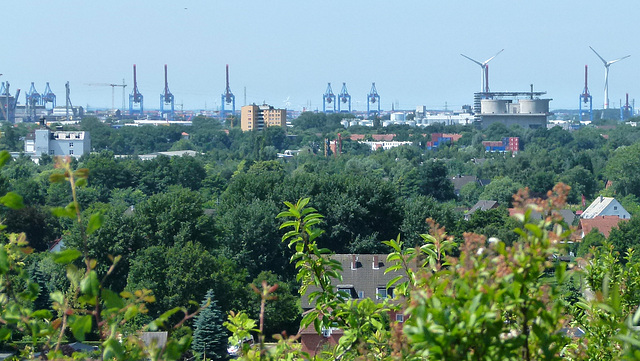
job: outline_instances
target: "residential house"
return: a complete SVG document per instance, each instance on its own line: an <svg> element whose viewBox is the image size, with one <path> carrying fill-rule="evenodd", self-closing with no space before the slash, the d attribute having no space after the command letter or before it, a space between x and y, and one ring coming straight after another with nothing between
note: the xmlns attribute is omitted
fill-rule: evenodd
<svg viewBox="0 0 640 361"><path fill-rule="evenodd" d="M622 219L630 219L631 216L629 212L624 209L624 208L615 198L599 196L589 206L582 214L581 217L583 219L590 219L602 216L616 216Z"/></svg>
<svg viewBox="0 0 640 361"><path fill-rule="evenodd" d="M466 185L470 183L476 183L480 186L484 186L488 185L491 181L490 179L479 179L475 176L471 175L459 175L451 178L452 182L454 186L454 192L458 197L462 188Z"/></svg>
<svg viewBox="0 0 640 361"><path fill-rule="evenodd" d="M596 229L607 238L613 228L617 228L620 222L625 222L629 220L629 218L620 218L614 215L606 215L602 216L598 216L593 218L585 219L580 219L581 237L582 239L594 229Z"/></svg>
<svg viewBox="0 0 640 361"><path fill-rule="evenodd" d="M498 208L499 206L498 202L493 200L479 200L464 216L465 220L469 220L472 214L476 212L477 211L489 211L487 210Z"/></svg>
<svg viewBox="0 0 640 361"><path fill-rule="evenodd" d="M576 216L572 210L568 209L562 209L557 212L563 217L563 221L568 225L571 226L575 220ZM521 208L509 208L508 211L510 216L512 217L517 214L524 214L524 210ZM532 210L531 215L531 219L541 220L543 216L539 212Z"/></svg>
<svg viewBox="0 0 640 361"><path fill-rule="evenodd" d="M69 156L78 157L91 152L91 140L89 132L81 131L53 131L43 126L33 132L27 135L24 142L24 152L39 158L43 154L54 156Z"/></svg>
<svg viewBox="0 0 640 361"><path fill-rule="evenodd" d="M386 284L402 271L385 273L390 264L386 261L387 254L335 254L330 257L340 262L343 270L341 281L334 280L335 290L345 292L353 299L360 299L369 298L380 304L385 299L393 297L393 287L387 289ZM335 345L342 335L342 331L338 329L328 329L319 334L311 326L301 330L301 336L302 350L314 356L326 344ZM313 307L307 295L319 289L315 287L309 287L306 294L302 296L301 305L305 312ZM404 322L403 313L391 313L390 320L397 322ZM415 268L415 261L411 266Z"/></svg>

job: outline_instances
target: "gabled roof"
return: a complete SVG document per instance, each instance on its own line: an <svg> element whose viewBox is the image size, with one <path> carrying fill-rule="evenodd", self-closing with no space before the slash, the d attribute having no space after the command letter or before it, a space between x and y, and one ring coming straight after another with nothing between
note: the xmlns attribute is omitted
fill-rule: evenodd
<svg viewBox="0 0 640 361"><path fill-rule="evenodd" d="M64 247L64 243L62 237L55 239L49 246L48 251L51 252L55 252L59 251Z"/></svg>
<svg viewBox="0 0 640 361"><path fill-rule="evenodd" d="M376 141L391 141L394 139L395 135L396 134L372 134L372 138Z"/></svg>
<svg viewBox="0 0 640 361"><path fill-rule="evenodd" d="M493 200L479 200L468 212L469 215L479 210L481 211L485 211L496 208L499 206L498 202Z"/></svg>
<svg viewBox="0 0 640 361"><path fill-rule="evenodd" d="M454 190L457 194L461 189L461 188L467 184L475 182L479 182L476 176L470 175L461 175L452 178L452 182L454 186Z"/></svg>
<svg viewBox="0 0 640 361"><path fill-rule="evenodd" d="M621 205L612 197L605 197L601 196L596 198L582 214L580 218L588 219L603 215L602 213L608 206L614 202L619 204L618 205L622 208L621 211L624 210L624 213L627 213Z"/></svg>
<svg viewBox="0 0 640 361"><path fill-rule="evenodd" d="M571 226L575 219L575 214L569 209L562 209L557 212L563 217L564 222ZM517 214L524 214L523 208L509 208L508 211L511 217ZM531 217L535 219L541 219L541 213L532 210Z"/></svg>
<svg viewBox="0 0 640 361"><path fill-rule="evenodd" d="M598 216L598 217L587 219L581 219L580 223L583 233L583 237L589 233L595 228L607 238L614 227L617 228L620 221L627 221L630 219L622 219L617 216Z"/></svg>
<svg viewBox="0 0 640 361"><path fill-rule="evenodd" d="M351 293L352 298L368 298L376 300L377 290L380 288L386 288L387 282L403 272L390 272L385 275L385 270L394 264L386 262L387 254L335 254L330 257L340 262L342 269L342 280L333 280L333 287L345 290L345 292ZM312 306L309 302L307 294L319 290L315 287L309 287L306 294L302 296L301 303L302 307L306 309ZM415 262L411 267L415 267Z"/></svg>

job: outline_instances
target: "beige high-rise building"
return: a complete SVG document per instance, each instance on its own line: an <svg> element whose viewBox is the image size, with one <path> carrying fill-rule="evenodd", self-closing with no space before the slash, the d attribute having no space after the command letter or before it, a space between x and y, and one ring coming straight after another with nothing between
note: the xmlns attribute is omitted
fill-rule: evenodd
<svg viewBox="0 0 640 361"><path fill-rule="evenodd" d="M286 127L286 109L277 109L272 106L265 104L259 106L254 104L250 105L244 106L241 109L241 130L246 131L255 130L262 131L265 127L274 126Z"/></svg>

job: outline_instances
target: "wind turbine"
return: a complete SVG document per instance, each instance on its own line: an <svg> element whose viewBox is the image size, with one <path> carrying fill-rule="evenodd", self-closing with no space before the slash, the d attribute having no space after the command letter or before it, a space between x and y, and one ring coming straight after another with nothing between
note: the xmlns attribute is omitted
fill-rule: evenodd
<svg viewBox="0 0 640 361"><path fill-rule="evenodd" d="M288 96L283 102L285 106L286 110L287 109L291 107L290 96Z"/></svg>
<svg viewBox="0 0 640 361"><path fill-rule="evenodd" d="M608 79L609 69L610 65L626 58L630 57L630 55L625 56L621 58L609 61L607 61L602 57L590 46L589 46L594 53L601 59L605 67L605 75L604 96L604 109L608 109L609 108L608 87Z"/></svg>
<svg viewBox="0 0 640 361"><path fill-rule="evenodd" d="M486 74L487 64L504 50L505 49L502 49L493 56L483 62L480 62L469 57L463 54L460 54L460 55L477 64L481 67L482 74L481 83L481 92L489 92L488 79L488 75Z"/></svg>

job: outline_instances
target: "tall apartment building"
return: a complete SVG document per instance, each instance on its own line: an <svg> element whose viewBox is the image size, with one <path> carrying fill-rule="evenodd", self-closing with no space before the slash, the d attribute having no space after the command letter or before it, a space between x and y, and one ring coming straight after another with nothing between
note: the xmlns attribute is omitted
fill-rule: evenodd
<svg viewBox="0 0 640 361"><path fill-rule="evenodd" d="M274 126L286 127L286 119L287 113L286 109L277 109L267 104L259 105L252 104L252 105L243 106L241 109L241 129L244 131L258 130L259 131L263 130L265 127Z"/></svg>
<svg viewBox="0 0 640 361"><path fill-rule="evenodd" d="M47 128L39 128L25 137L24 148L25 153L37 156L44 154L55 156L59 155L64 156L69 155L74 157L78 157L91 152L91 140L89 132L81 131L52 131Z"/></svg>

